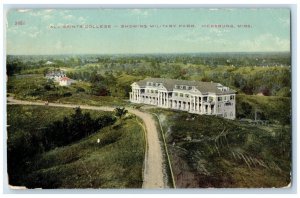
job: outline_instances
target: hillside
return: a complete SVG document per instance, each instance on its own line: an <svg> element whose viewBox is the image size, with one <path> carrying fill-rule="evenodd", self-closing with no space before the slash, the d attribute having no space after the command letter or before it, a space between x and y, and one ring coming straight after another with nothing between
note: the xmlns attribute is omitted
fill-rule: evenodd
<svg viewBox="0 0 300 198"><path fill-rule="evenodd" d="M214 187L218 188L229 187L283 187L288 185L291 181L290 177L291 165L291 129L290 125L279 125L257 126L224 119L219 117L200 115L195 115L182 112L178 112L161 110L151 110L158 114L163 127L170 156L177 188L201 188Z"/></svg>
<svg viewBox="0 0 300 198"><path fill-rule="evenodd" d="M134 116L130 116L110 126L103 128L92 135L71 144L46 151L38 152L35 156L31 150L31 142L22 142L34 133L38 133L37 129L44 127L48 124L60 119L64 116L70 115L73 110L64 108L26 106L8 106L8 124L13 127L8 127L8 152L21 148L21 144L26 146L26 158L23 166L18 166L8 163L8 169L11 185L25 186L31 188L140 188L142 185L142 173L144 157L144 132L138 119ZM83 111L90 112L92 117L103 115L111 115L111 113L94 111Z"/></svg>

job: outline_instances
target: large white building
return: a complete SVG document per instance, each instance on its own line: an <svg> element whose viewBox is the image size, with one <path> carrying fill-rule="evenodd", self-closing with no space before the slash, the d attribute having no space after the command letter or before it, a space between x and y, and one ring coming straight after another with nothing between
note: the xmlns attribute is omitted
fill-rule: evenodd
<svg viewBox="0 0 300 198"><path fill-rule="evenodd" d="M224 86L219 83L208 82L192 81L158 78L148 78L131 84L132 90L130 93L130 101L134 103L140 103L154 105L165 108L169 108L178 110L187 111L191 113L221 116L228 119L235 119L236 115L235 108L236 101L235 99L236 91Z"/></svg>

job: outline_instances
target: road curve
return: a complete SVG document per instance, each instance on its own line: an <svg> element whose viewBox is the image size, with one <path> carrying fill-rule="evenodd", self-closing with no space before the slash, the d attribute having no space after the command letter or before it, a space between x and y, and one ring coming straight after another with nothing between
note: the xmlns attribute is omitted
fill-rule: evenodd
<svg viewBox="0 0 300 198"><path fill-rule="evenodd" d="M161 147L159 142L158 133L155 122L153 119L152 115L138 110L137 109L127 108L130 113L134 114L143 120L146 130L146 134L147 144L148 148L146 149L145 158L145 164L143 176L143 188L148 189L156 189L165 187L163 177L163 160ZM113 111L114 109L113 107L105 106L96 106L82 105L68 104L54 103L50 103L46 106L60 107L73 108L80 106L81 109L85 109L103 111ZM7 99L9 105L32 105L45 106L45 103L41 102L33 102L29 101L17 100L9 96Z"/></svg>

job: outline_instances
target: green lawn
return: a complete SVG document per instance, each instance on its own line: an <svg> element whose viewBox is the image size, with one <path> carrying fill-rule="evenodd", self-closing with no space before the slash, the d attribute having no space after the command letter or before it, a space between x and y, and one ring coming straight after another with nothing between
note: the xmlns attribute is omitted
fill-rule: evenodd
<svg viewBox="0 0 300 198"><path fill-rule="evenodd" d="M47 152L43 152L29 159L26 163L30 164L29 168L25 170L18 170L19 167L14 167L14 170L9 170L9 172L19 173L18 177L19 181L10 184L15 185L23 185L32 188L135 188L141 188L142 184L142 173L145 148L144 133L143 129L140 124L141 121L131 115L122 120L117 121L114 125L101 129L98 132L79 141L63 147L56 148ZM66 108L45 107L31 106L8 106L8 125L11 125L8 129L8 150L17 144L14 144L23 133L37 133L38 128L41 128L51 122L62 119L65 115L70 115L74 110ZM91 111L82 111L86 112L90 112L92 117L112 113L107 112ZM100 143L96 143L99 138ZM13 167L8 166L8 169Z"/></svg>

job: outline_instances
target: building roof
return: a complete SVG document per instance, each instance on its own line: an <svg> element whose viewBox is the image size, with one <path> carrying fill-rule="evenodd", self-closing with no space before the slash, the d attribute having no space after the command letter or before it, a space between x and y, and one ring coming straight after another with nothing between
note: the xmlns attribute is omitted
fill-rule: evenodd
<svg viewBox="0 0 300 198"><path fill-rule="evenodd" d="M66 81L71 80L71 79L67 77L63 77L59 79L61 80L59 81Z"/></svg>
<svg viewBox="0 0 300 198"><path fill-rule="evenodd" d="M219 94L227 94L236 93L236 91L231 89L225 90L227 91L223 91L220 89L219 88L224 86L219 83L209 82L196 81L180 80L175 79L155 78L146 78L146 79L135 82L141 87L145 87L147 84L147 82L160 83L169 91L173 91L174 88L175 90L175 85L182 85L194 87L202 93L207 93L209 92Z"/></svg>

